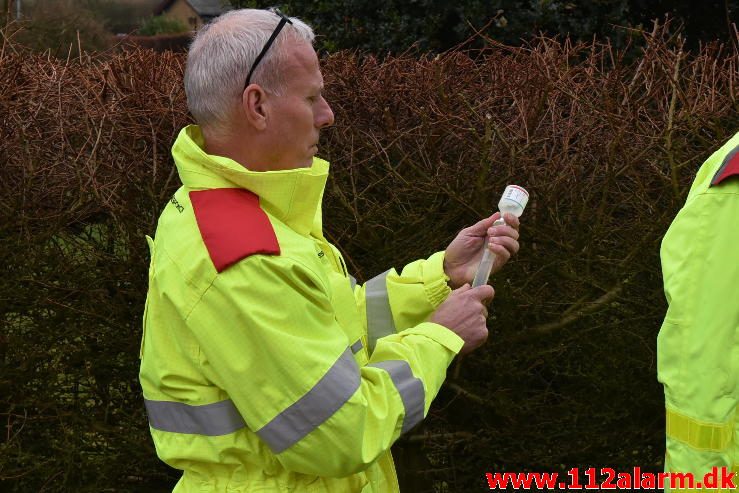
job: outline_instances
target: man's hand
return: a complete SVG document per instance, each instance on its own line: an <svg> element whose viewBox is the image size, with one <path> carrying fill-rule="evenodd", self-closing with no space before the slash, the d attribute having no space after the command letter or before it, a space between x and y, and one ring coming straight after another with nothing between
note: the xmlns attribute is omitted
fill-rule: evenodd
<svg viewBox="0 0 739 493"><path fill-rule="evenodd" d="M492 227L493 223L499 218L501 213L497 212L491 216L469 227L462 230L446 249L444 261L444 271L450 279L451 288L455 289L467 283L472 284L475 274L483 253L483 245L487 237L490 237L489 247L495 258L491 273L497 272L509 259L512 255L518 252L519 246L518 240L520 223L517 217L511 214L505 214L506 225Z"/></svg>
<svg viewBox="0 0 739 493"><path fill-rule="evenodd" d="M464 345L459 354L466 354L480 346L487 340L488 334L486 323L488 312L486 305L494 297L494 291L491 286L485 285L473 288L466 284L460 288L454 290L430 317L429 321L439 324L451 330L464 340Z"/></svg>

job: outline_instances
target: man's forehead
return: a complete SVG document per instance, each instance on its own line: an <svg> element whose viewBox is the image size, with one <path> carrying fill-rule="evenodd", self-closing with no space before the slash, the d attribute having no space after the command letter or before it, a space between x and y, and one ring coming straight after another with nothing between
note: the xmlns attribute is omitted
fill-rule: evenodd
<svg viewBox="0 0 739 493"><path fill-rule="evenodd" d="M318 79L318 83L322 84L322 78L317 55L311 44L303 41L288 41L285 47L285 56L282 69L287 73L302 74Z"/></svg>

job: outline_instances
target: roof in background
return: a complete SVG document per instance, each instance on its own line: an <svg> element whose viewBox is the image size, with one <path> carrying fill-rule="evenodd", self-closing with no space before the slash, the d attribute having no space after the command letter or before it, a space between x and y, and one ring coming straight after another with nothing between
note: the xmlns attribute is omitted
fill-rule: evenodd
<svg viewBox="0 0 739 493"><path fill-rule="evenodd" d="M202 17L214 17L219 15L228 10L231 10L231 7L227 5L223 5L229 3L222 0L184 0ZM169 8L176 0L164 0L154 9L154 14L158 15Z"/></svg>

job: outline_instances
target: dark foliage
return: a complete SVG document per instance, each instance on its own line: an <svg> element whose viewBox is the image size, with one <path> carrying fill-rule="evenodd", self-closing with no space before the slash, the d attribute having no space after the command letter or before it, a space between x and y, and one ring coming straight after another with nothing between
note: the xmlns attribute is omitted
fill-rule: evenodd
<svg viewBox="0 0 739 493"><path fill-rule="evenodd" d="M717 0L702 2L691 0L569 0L463 0L452 2L445 0L392 0L380 2L372 0L285 0L281 3L270 0L230 0L233 6L264 8L278 4L287 12L310 22L322 37L319 45L330 52L340 49L358 49L380 54L388 52L400 53L414 46L419 51L444 51L466 41L479 31L501 43L517 45L540 34L551 36L568 36L574 40L588 41L595 37L602 39L609 38L616 47L626 46L634 32L629 29L653 25L652 21L670 15L678 24L684 24L688 47L695 48L701 43L718 39L729 43L735 35L730 23L739 21L739 0ZM476 37L471 44L478 47L482 38Z"/></svg>

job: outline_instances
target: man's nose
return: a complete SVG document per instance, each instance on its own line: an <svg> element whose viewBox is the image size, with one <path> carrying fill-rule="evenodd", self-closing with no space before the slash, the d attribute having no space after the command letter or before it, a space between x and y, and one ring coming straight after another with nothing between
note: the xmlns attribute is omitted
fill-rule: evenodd
<svg viewBox="0 0 739 493"><path fill-rule="evenodd" d="M322 98L323 103L318 113L316 121L316 127L320 129L333 125L334 121L334 114L327 101Z"/></svg>

